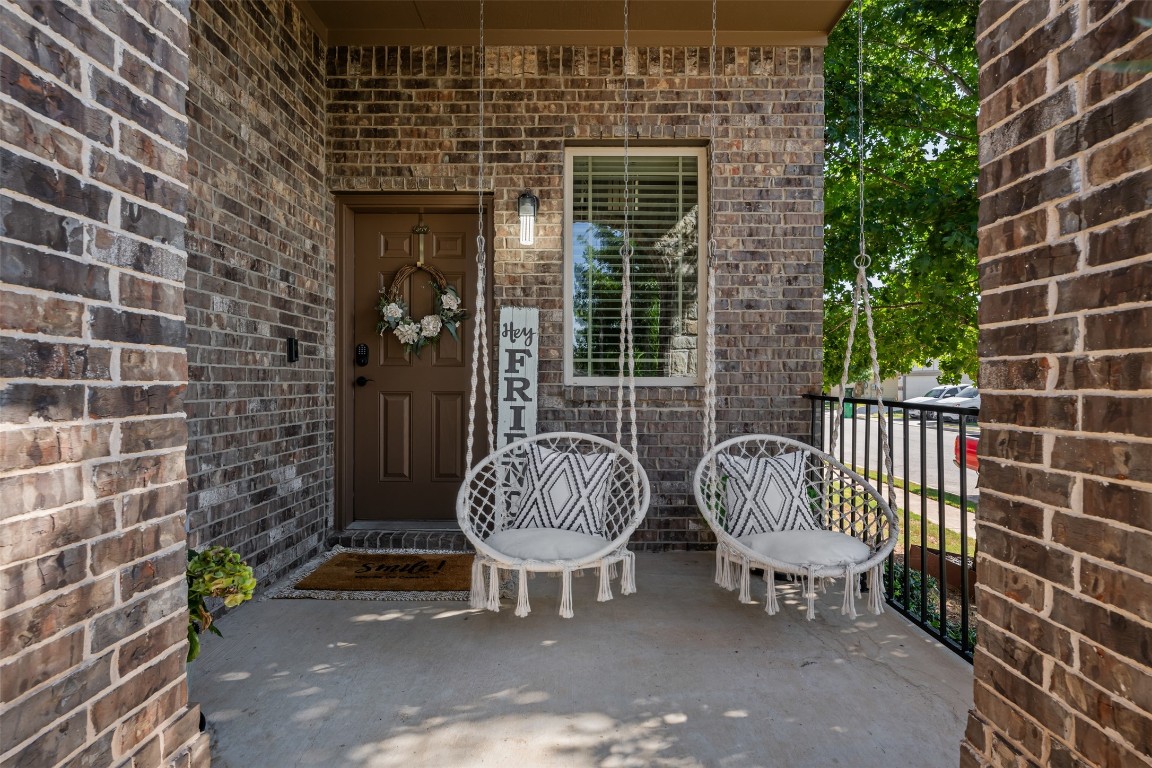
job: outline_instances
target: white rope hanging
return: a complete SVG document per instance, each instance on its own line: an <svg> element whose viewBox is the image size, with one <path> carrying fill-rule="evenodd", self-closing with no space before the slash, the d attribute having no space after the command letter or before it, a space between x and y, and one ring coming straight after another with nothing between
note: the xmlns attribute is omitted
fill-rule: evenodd
<svg viewBox="0 0 1152 768"><path fill-rule="evenodd" d="M633 253L631 242L630 218L631 198L630 192L629 115L628 53L629 49L629 0L624 0L623 47L621 65L621 72L623 84L624 191L623 200L623 235L619 253L621 258L621 296L616 425L616 443L623 445L623 419L625 383L627 384L630 422L630 449L633 456L638 456L635 373L635 366L631 280L631 260Z"/></svg>
<svg viewBox="0 0 1152 768"><path fill-rule="evenodd" d="M705 412L703 430L703 448L705 455L715 446L717 434L716 427L717 393L716 363L716 262L718 255L718 246L715 234L716 230L714 197L715 177L716 111L717 105L716 72L715 63L717 47L717 0L711 0L711 44L709 58L711 105L709 124L708 183L708 234L706 258L706 292L705 359Z"/></svg>
<svg viewBox="0 0 1152 768"><path fill-rule="evenodd" d="M478 369L482 361L488 453L493 453L495 446L495 436L492 401L488 335L487 330L487 251L484 215L484 183L485 179L484 148L484 92L486 60L484 0L480 1L480 23L478 109L478 128L477 221L476 252L477 267L476 290L476 306L473 325L473 351L471 364L465 469L472 469L478 382Z"/></svg>
<svg viewBox="0 0 1152 768"><path fill-rule="evenodd" d="M871 261L866 249L865 230L864 136L863 61L863 0L857 0L857 97L858 253L854 261L857 271L853 295L853 302L836 411L833 415L829 452L834 455L839 437L839 430L848 383L852 354L861 306L864 310L870 357L871 389L878 407L878 420L881 443L882 469L886 482L889 503L895 506L895 497L893 481L893 461L884 404L867 271Z"/></svg>

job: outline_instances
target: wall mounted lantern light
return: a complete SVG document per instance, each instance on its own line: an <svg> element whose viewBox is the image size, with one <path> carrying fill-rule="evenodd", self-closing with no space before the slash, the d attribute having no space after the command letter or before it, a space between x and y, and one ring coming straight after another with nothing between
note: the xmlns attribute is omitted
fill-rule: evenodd
<svg viewBox="0 0 1152 768"><path fill-rule="evenodd" d="M526 188L519 196L517 205L520 225L520 236L519 241L521 245L534 245L536 218L540 200Z"/></svg>

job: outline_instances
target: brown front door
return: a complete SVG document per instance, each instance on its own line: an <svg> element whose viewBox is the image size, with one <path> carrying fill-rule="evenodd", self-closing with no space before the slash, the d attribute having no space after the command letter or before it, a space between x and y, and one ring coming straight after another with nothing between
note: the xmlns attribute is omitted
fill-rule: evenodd
<svg viewBox="0 0 1152 768"><path fill-rule="evenodd" d="M353 500L353 521L451 520L455 515L455 496L466 471L465 454L476 272L475 253L476 216L459 213L384 213L356 212L352 229L354 318L352 345L368 345L368 365L350 367L353 398ZM421 239L424 261L440 270L462 298L468 317L459 330L459 342L444 330L437 345L425 347L418 356L407 351L390 331L381 336L377 332L379 292L388 290L398 270L421 259ZM433 313L434 294L429 273L419 269L403 282L401 294L414 320ZM478 419L476 445L484 445L482 419ZM362 386L356 382L359 376L370 380ZM423 236L414 230L427 228Z"/></svg>

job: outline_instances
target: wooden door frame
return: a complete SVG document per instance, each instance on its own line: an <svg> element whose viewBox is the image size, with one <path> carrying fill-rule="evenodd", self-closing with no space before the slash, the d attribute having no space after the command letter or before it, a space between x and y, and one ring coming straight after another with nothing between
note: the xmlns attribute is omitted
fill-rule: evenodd
<svg viewBox="0 0 1152 768"><path fill-rule="evenodd" d="M353 231L355 216L362 213L396 214L413 213L477 213L477 197L473 194L447 193L398 193L394 194L341 194L335 196L336 212L335 383L335 524L338 530L346 530L353 521L353 428L354 418L351 383L355 368L352 354L354 335L354 256L351 239L347 234ZM485 193L483 209L485 235L488 245L488 306L492 308L492 256L494 244L491 193ZM495 314L494 310L488 319L490 324ZM464 342L471 344L470 335Z"/></svg>

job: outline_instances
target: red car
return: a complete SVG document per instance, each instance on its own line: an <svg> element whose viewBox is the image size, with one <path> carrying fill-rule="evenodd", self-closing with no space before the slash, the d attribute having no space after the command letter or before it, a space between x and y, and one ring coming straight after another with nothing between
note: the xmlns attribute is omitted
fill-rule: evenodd
<svg viewBox="0 0 1152 768"><path fill-rule="evenodd" d="M966 436L965 441L965 451L964 464L970 470L975 471L979 471L979 461L977 452L979 440L979 436ZM960 465L961 440L957 435L954 445L954 463L958 468Z"/></svg>

